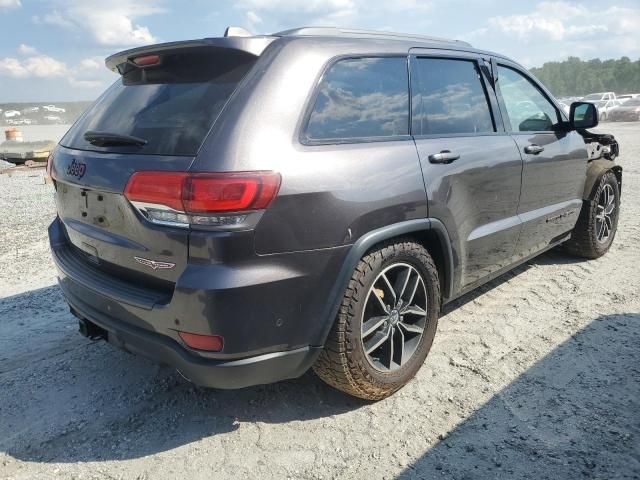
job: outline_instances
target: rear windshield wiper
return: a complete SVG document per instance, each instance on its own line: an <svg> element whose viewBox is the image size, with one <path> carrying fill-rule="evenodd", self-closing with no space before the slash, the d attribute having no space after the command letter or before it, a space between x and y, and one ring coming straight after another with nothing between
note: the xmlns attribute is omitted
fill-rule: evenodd
<svg viewBox="0 0 640 480"><path fill-rule="evenodd" d="M107 132L86 131L83 136L86 141L96 146L107 146L130 145L142 146L148 143L145 139L133 136Z"/></svg>

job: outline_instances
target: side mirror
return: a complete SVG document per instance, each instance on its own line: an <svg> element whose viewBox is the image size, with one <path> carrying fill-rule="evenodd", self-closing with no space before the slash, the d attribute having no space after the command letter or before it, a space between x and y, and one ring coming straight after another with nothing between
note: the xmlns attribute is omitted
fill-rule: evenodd
<svg viewBox="0 0 640 480"><path fill-rule="evenodd" d="M584 102L573 102L570 107L570 112L569 116L570 120L570 126L572 130L581 129L592 128L598 125L598 114L595 104Z"/></svg>

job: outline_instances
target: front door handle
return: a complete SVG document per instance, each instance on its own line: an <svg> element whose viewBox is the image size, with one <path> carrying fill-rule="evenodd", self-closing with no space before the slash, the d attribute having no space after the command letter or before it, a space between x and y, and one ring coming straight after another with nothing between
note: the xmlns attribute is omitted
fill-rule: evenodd
<svg viewBox="0 0 640 480"><path fill-rule="evenodd" d="M452 162L460 158L460 155L453 153L449 150L443 150L439 153L428 155L429 162L433 164L447 164Z"/></svg>
<svg viewBox="0 0 640 480"><path fill-rule="evenodd" d="M544 147L534 144L532 144L525 147L524 150L525 153L528 154L536 155L544 151Z"/></svg>

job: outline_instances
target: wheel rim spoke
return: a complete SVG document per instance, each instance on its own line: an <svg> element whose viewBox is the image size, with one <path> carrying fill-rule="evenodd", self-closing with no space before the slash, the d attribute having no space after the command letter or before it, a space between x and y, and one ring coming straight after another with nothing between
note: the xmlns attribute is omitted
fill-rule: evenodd
<svg viewBox="0 0 640 480"><path fill-rule="evenodd" d="M420 307L416 305L415 305L407 307L403 311L402 309L402 314L405 315L411 315L426 316L426 311Z"/></svg>
<svg viewBox="0 0 640 480"><path fill-rule="evenodd" d="M390 330L386 332L377 332L374 336L369 342L365 342L365 353L370 354L380 347L389 338Z"/></svg>
<svg viewBox="0 0 640 480"><path fill-rule="evenodd" d="M396 281L396 289L397 299L400 300L402 299L403 295L409 281L409 277L411 276L411 267L404 269L398 277Z"/></svg>
<svg viewBox="0 0 640 480"><path fill-rule="evenodd" d="M404 322L400 324L403 329L409 333L411 333L422 334L424 330L425 329L415 324L411 324L405 323Z"/></svg>
<svg viewBox="0 0 640 480"><path fill-rule="evenodd" d="M616 204L614 191L610 184L606 184L603 189L598 200L595 225L597 241L601 243L608 241L613 231L613 216L615 213Z"/></svg>
<svg viewBox="0 0 640 480"><path fill-rule="evenodd" d="M393 334L399 336L398 347L397 352L394 358L395 359L395 363L401 366L404 364L404 353L405 339L404 334L400 328L396 328Z"/></svg>
<svg viewBox="0 0 640 480"><path fill-rule="evenodd" d="M389 281L386 275L387 274L382 273L381 277L387 289L392 296L393 304L397 304L397 297L393 287Z"/></svg>
<svg viewBox="0 0 640 480"><path fill-rule="evenodd" d="M388 336L389 352L387 367L390 371L393 367L394 359L394 337L395 329L391 328Z"/></svg>
<svg viewBox="0 0 640 480"><path fill-rule="evenodd" d="M377 330L384 325L388 318L387 316L376 316L378 317L373 317L368 320L363 324L362 333L362 337L365 338L369 336Z"/></svg>
<svg viewBox="0 0 640 480"><path fill-rule="evenodd" d="M604 234L604 222L603 220L599 220L601 221L597 222L597 239L601 241L602 241Z"/></svg>
<svg viewBox="0 0 640 480"><path fill-rule="evenodd" d="M402 262L388 266L377 276L371 286L363 309L361 321L361 339L364 352L369 363L377 370L387 372L397 369L407 362L414 354L420 344L426 326L428 309L426 288L423 277L416 268L407 263Z"/></svg>

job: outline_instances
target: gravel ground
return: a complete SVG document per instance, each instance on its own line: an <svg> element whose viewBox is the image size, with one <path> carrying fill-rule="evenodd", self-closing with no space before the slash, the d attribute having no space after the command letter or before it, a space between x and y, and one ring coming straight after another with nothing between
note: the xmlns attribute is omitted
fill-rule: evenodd
<svg viewBox="0 0 640 480"><path fill-rule="evenodd" d="M390 399L373 404L346 397L324 385L310 373L300 379L237 391L218 391L196 388L170 370L80 336L55 284L55 275L46 244L46 228L54 213L51 186L44 184L41 170L0 175L0 456L0 478L108 478L141 479L164 478L310 478L605 479L640 478L640 164L640 124L603 125L620 140L625 171L620 229L609 255L594 261L579 261L556 251L549 252L456 302L442 317L432 352L416 379Z"/></svg>

